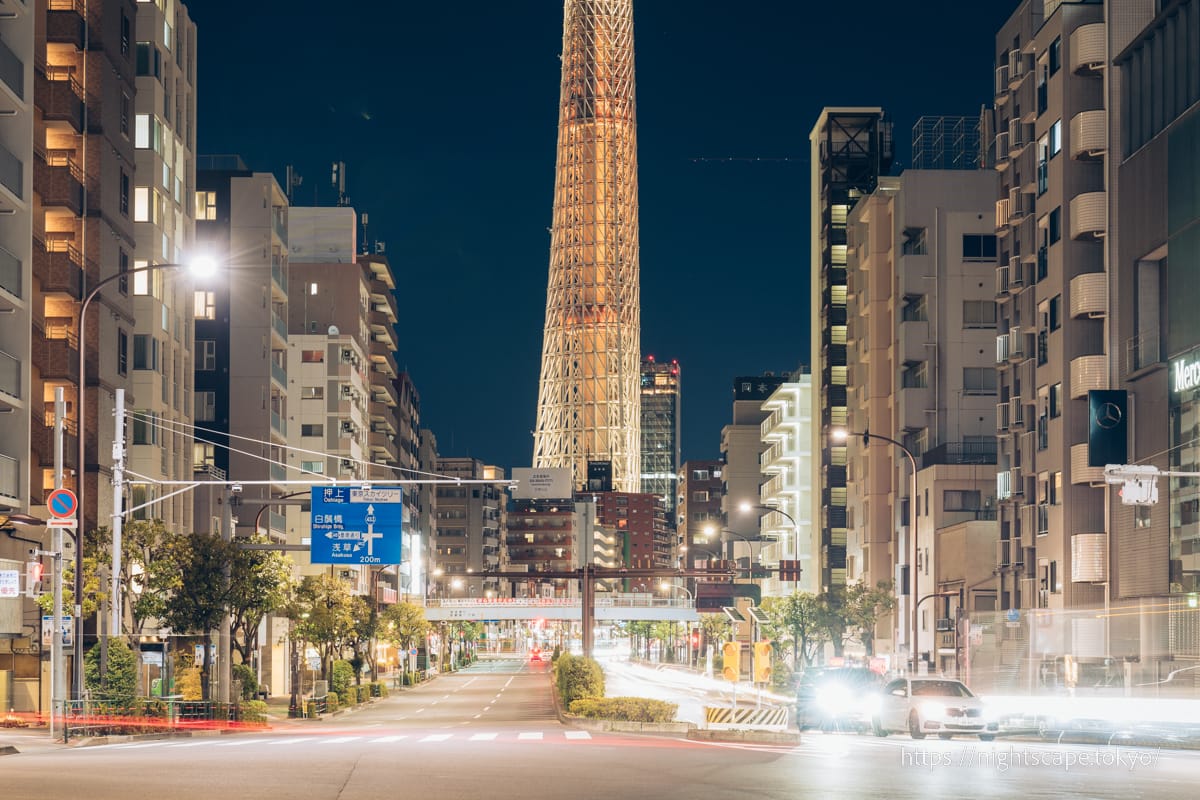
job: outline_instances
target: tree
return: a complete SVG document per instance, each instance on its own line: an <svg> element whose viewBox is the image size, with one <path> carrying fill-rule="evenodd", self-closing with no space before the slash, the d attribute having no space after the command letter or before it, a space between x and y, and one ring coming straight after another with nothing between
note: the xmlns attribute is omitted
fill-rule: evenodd
<svg viewBox="0 0 1200 800"><path fill-rule="evenodd" d="M242 664L251 663L251 654L258 648L258 633L262 619L267 615L282 608L286 602L291 588L291 562L280 552L265 550L250 550L237 547L233 549L230 570L229 599L233 647L240 653ZM261 543L268 542L264 537L256 537L250 541Z"/></svg>
<svg viewBox="0 0 1200 800"><path fill-rule="evenodd" d="M354 606L346 585L336 578L325 574L305 576L294 589L286 608L286 614L293 624L293 633L316 647L322 657L322 678L329 681L331 664L353 638L354 616Z"/></svg>
<svg viewBox="0 0 1200 800"><path fill-rule="evenodd" d="M387 606L380 616L380 635L387 641L391 643L400 651L406 652L423 644L432 627L426 618L422 607L408 602L404 602Z"/></svg>
<svg viewBox="0 0 1200 800"><path fill-rule="evenodd" d="M229 592L226 571L233 558L233 546L217 534L193 534L167 538L160 558L152 562L145 576L145 589L141 595L141 613L156 617L176 634L206 634L219 626L227 607ZM202 692L205 699L209 699L211 659L205 659L201 667Z"/></svg>
<svg viewBox="0 0 1200 800"><path fill-rule="evenodd" d="M703 632L705 643L715 645L728 639L732 630L732 622L724 614L708 613L701 613L700 618L700 627Z"/></svg>
<svg viewBox="0 0 1200 800"><path fill-rule="evenodd" d="M89 649L84 658L84 677L85 685L90 692L98 692L103 686L103 694L100 699L118 706L129 706L137 696L137 665L135 655L122 638L112 636L107 645L107 663L103 670L100 663L101 647L96 645Z"/></svg>
<svg viewBox="0 0 1200 800"><path fill-rule="evenodd" d="M854 584L848 587L846 599L846 617L850 627L856 632L859 640L863 645L867 656L873 656L875 632L879 619L893 610L896 604L892 581L880 581L873 587L863 583Z"/></svg>
<svg viewBox="0 0 1200 800"><path fill-rule="evenodd" d="M770 621L764 627L763 633L773 639L790 642L793 656L792 669L800 668L802 659L804 666L811 666L819 652L822 645L829 640L828 608L822 598L811 593L795 592L783 598L767 598L762 601L762 607Z"/></svg>
<svg viewBox="0 0 1200 800"><path fill-rule="evenodd" d="M826 640L832 644L834 657L842 657L847 639L853 633L848 617L848 601L847 588L843 585L835 585L818 595L818 617L826 635Z"/></svg>

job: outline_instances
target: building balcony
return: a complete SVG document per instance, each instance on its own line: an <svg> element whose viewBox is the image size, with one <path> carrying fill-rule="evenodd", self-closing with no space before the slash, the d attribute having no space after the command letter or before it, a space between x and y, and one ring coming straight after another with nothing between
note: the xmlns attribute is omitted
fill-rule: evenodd
<svg viewBox="0 0 1200 800"><path fill-rule="evenodd" d="M993 141L994 167L1000 170L1007 165L1010 159L1010 155L1009 134L1007 130L997 133Z"/></svg>
<svg viewBox="0 0 1200 800"><path fill-rule="evenodd" d="M1089 390L1099 390L1107 388L1107 380L1108 360L1106 355L1086 355L1070 360L1070 383L1072 399L1078 399L1085 398Z"/></svg>
<svg viewBox="0 0 1200 800"><path fill-rule="evenodd" d="M43 207L67 208L74 216L82 216L84 209L83 173L75 161L72 151L59 150L35 153L34 168L34 181L35 189L41 196Z"/></svg>
<svg viewBox="0 0 1200 800"><path fill-rule="evenodd" d="M1070 36L1069 49L1071 56L1071 70L1077 74L1096 73L1104 69L1107 49L1105 23L1097 22L1077 27Z"/></svg>
<svg viewBox="0 0 1200 800"><path fill-rule="evenodd" d="M288 378L286 368L272 360L270 366L271 378L277 383L283 391L287 392Z"/></svg>
<svg viewBox="0 0 1200 800"><path fill-rule="evenodd" d="M1009 201L1006 197L995 202L995 228L998 232L1006 229L1009 225L1010 220L1009 205Z"/></svg>
<svg viewBox="0 0 1200 800"><path fill-rule="evenodd" d="M31 450L42 466L48 467L54 464L55 457L54 438L54 412L47 412L44 420L35 419L31 420L30 432L31 436ZM78 462L78 449L77 426L74 419L66 419L64 425L63 448L63 458L64 468L75 469Z"/></svg>
<svg viewBox="0 0 1200 800"><path fill-rule="evenodd" d="M5 105L9 105L14 100L16 105L23 103L25 93L24 86L25 64L4 42L0 40L0 86L11 96L11 100L6 101Z"/></svg>
<svg viewBox="0 0 1200 800"><path fill-rule="evenodd" d="M4 248L0 246L0 289L15 298L23 298L24 294L23 265L19 258ZM6 303L6 307L12 305ZM6 311L2 313L10 313Z"/></svg>
<svg viewBox="0 0 1200 800"><path fill-rule="evenodd" d="M1108 309L1108 295L1107 274L1103 272L1093 272L1077 275L1071 280L1070 289L1070 313L1072 318L1102 318L1106 316Z"/></svg>
<svg viewBox="0 0 1200 800"><path fill-rule="evenodd" d="M1071 484L1076 485L1104 485L1104 467L1088 467L1088 444L1085 442L1071 446Z"/></svg>
<svg viewBox="0 0 1200 800"><path fill-rule="evenodd" d="M272 310L271 315L271 326L273 334L277 337L280 343L286 345L288 340L288 332L286 320Z"/></svg>
<svg viewBox="0 0 1200 800"><path fill-rule="evenodd" d="M1002 432L1009 430L1010 424L1010 407L1008 402L1003 402L996 405L996 423L997 431Z"/></svg>
<svg viewBox="0 0 1200 800"><path fill-rule="evenodd" d="M1104 109L1080 112L1072 118L1070 126L1071 154L1072 158L1078 160L1092 160L1100 158L1107 152L1108 116Z"/></svg>
<svg viewBox="0 0 1200 800"><path fill-rule="evenodd" d="M1071 536L1071 580L1075 583L1102 583L1108 581L1108 549L1107 534L1101 533L1077 533Z"/></svg>
<svg viewBox="0 0 1200 800"><path fill-rule="evenodd" d="M393 605L397 603L398 599L397 589L389 586L376 585L375 601L380 605Z"/></svg>
<svg viewBox="0 0 1200 800"><path fill-rule="evenodd" d="M32 251L33 255L32 269L34 277L39 279L43 293L64 293L77 300L82 299L83 273L83 256L75 247L72 241L59 239L43 242L35 240Z"/></svg>
<svg viewBox="0 0 1200 800"><path fill-rule="evenodd" d="M279 299L286 300L288 291L288 279L286 270L284 268L283 260L281 256L273 256L271 268L272 281L276 288L280 291L280 295Z"/></svg>
<svg viewBox="0 0 1200 800"><path fill-rule="evenodd" d="M24 502L20 497L20 484L21 462L11 456L0 454L0 504L18 509L24 507Z"/></svg>
<svg viewBox="0 0 1200 800"><path fill-rule="evenodd" d="M996 442L993 438L991 441L971 442L950 442L944 443L923 453L920 460L922 470L935 465L988 465L997 463L997 447Z"/></svg>
<svg viewBox="0 0 1200 800"><path fill-rule="evenodd" d="M994 98L999 103L1007 98L1009 90L1009 65L1006 63L999 66L995 69L994 92Z"/></svg>
<svg viewBox="0 0 1200 800"><path fill-rule="evenodd" d="M70 320L48 319L44 330L34 326L34 335L31 339L32 362L38 369L42 379L63 380L78 384L78 374L79 344L77 335L70 325Z"/></svg>
<svg viewBox="0 0 1200 800"><path fill-rule="evenodd" d="M23 408L21 387L22 375L21 369L22 365L18 358L0 349L0 404L8 409Z"/></svg>
<svg viewBox="0 0 1200 800"><path fill-rule="evenodd" d="M1014 89L1033 71L1033 55L1023 52L1017 48L1008 51L1008 72L1009 88Z"/></svg>
<svg viewBox="0 0 1200 800"><path fill-rule="evenodd" d="M84 3L80 0L49 0L46 21L46 38L48 42L71 45L78 51L84 50L87 29Z"/></svg>
<svg viewBox="0 0 1200 800"><path fill-rule="evenodd" d="M76 133L83 133L85 104L82 95L82 88L74 78L64 75L64 79L51 78L40 66L35 73L35 89L38 100L38 107L42 109L44 118L48 121L66 122ZM50 75L56 74L52 70Z"/></svg>
<svg viewBox="0 0 1200 800"><path fill-rule="evenodd" d="M1126 374L1131 374L1163 362L1162 341L1159 331L1151 330L1131 337L1125 343L1126 362L1125 367Z"/></svg>
<svg viewBox="0 0 1200 800"><path fill-rule="evenodd" d="M1104 191L1080 193L1070 201L1070 223L1072 239L1094 239L1101 238L1106 234L1107 220L1107 197Z"/></svg>
<svg viewBox="0 0 1200 800"><path fill-rule="evenodd" d="M394 440L394 436L383 432L371 431L369 438L369 444L372 450L384 452L391 461L399 461L399 450Z"/></svg>
<svg viewBox="0 0 1200 800"><path fill-rule="evenodd" d="M271 426L271 431L278 434L286 439L287 433L287 429L286 420L276 411L273 408L270 412Z"/></svg>
<svg viewBox="0 0 1200 800"><path fill-rule="evenodd" d="M1015 158L1026 147L1031 144L1034 137L1033 125L1016 119L1009 122L1008 135L1008 141L1010 157Z"/></svg>

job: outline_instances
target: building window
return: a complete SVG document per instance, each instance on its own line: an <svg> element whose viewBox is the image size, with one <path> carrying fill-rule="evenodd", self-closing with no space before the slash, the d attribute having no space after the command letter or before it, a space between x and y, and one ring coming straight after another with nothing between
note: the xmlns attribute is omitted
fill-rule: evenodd
<svg viewBox="0 0 1200 800"><path fill-rule="evenodd" d="M120 128L122 134L128 139L129 134L129 122L132 110L132 99L127 93L122 92Z"/></svg>
<svg viewBox="0 0 1200 800"><path fill-rule="evenodd" d="M134 188L134 222L145 222L150 221L150 191L149 187L139 186Z"/></svg>
<svg viewBox="0 0 1200 800"><path fill-rule="evenodd" d="M159 371L159 341L149 334L134 334L134 342L133 369L138 370L148 370Z"/></svg>
<svg viewBox="0 0 1200 800"><path fill-rule="evenodd" d="M302 399L324 399L324 386L304 386L302 389Z"/></svg>
<svg viewBox="0 0 1200 800"><path fill-rule="evenodd" d="M1061 295L1057 295L1050 299L1048 305L1047 323L1050 331L1058 330L1061 326Z"/></svg>
<svg viewBox="0 0 1200 800"><path fill-rule="evenodd" d="M692 494L692 502L707 502L709 499L709 491L694 491Z"/></svg>
<svg viewBox="0 0 1200 800"><path fill-rule="evenodd" d="M316 460L312 461L301 461L301 468L303 471L311 473L324 474L325 468L325 460Z"/></svg>
<svg viewBox="0 0 1200 800"><path fill-rule="evenodd" d="M963 302L963 328L995 328L997 324L997 313L996 302L989 300L968 300Z"/></svg>
<svg viewBox="0 0 1200 800"><path fill-rule="evenodd" d="M1049 136L1045 135L1039 140L1037 148L1037 193L1039 197L1048 190L1048 164L1050 153Z"/></svg>
<svg viewBox="0 0 1200 800"><path fill-rule="evenodd" d="M216 320L215 299L215 292L198 290L194 292L194 313L195 319L202 320Z"/></svg>
<svg viewBox="0 0 1200 800"><path fill-rule="evenodd" d="M996 369L989 367L968 367L963 369L963 390L966 395L995 395L997 391L997 380Z"/></svg>
<svg viewBox="0 0 1200 800"><path fill-rule="evenodd" d="M1052 158L1061 151L1062 143L1062 123L1061 119L1054 122L1051 126L1049 131L1050 147L1050 157Z"/></svg>
<svg viewBox="0 0 1200 800"><path fill-rule="evenodd" d="M1049 75L1052 76L1058 72L1061 67L1061 37L1054 40L1050 45L1048 51L1048 59Z"/></svg>
<svg viewBox="0 0 1200 800"><path fill-rule="evenodd" d="M944 490L943 495L943 511L973 511L978 510L982 507L980 490Z"/></svg>
<svg viewBox="0 0 1200 800"><path fill-rule="evenodd" d="M927 362L918 362L920 363L910 364L903 369L902 374L902 388L927 388Z"/></svg>
<svg viewBox="0 0 1200 800"><path fill-rule="evenodd" d="M123 275L118 281L118 289L121 294L127 296L129 292L129 285L128 276L123 273L129 272L129 258L128 254L122 247L119 251L119 260L118 258L119 272Z"/></svg>
<svg viewBox="0 0 1200 800"><path fill-rule="evenodd" d="M216 391L197 391L195 394L195 420L199 422L208 422L215 421L216 417Z"/></svg>
<svg viewBox="0 0 1200 800"><path fill-rule="evenodd" d="M118 374L122 376L126 376L128 369L128 335L125 330L119 328L117 339L117 366Z"/></svg>
<svg viewBox="0 0 1200 800"><path fill-rule="evenodd" d="M159 443L159 436L158 415L152 412L142 411L132 414L132 444L139 445L151 445Z"/></svg>
<svg viewBox="0 0 1200 800"><path fill-rule="evenodd" d="M120 53L128 59L130 53L130 49L132 33L132 25L130 19L123 11L121 15L120 40Z"/></svg>
<svg viewBox="0 0 1200 800"><path fill-rule="evenodd" d="M324 428L323 424L302 424L301 429L301 435L307 437L319 437L324 435Z"/></svg>
<svg viewBox="0 0 1200 800"><path fill-rule="evenodd" d="M302 363L323 363L325 354L323 350L305 350L301 352L301 359Z"/></svg>
<svg viewBox="0 0 1200 800"><path fill-rule="evenodd" d="M1051 472L1049 483L1049 489L1048 502L1052 505L1057 505L1062 502L1063 492L1063 473L1060 471Z"/></svg>
<svg viewBox="0 0 1200 800"><path fill-rule="evenodd" d="M903 233L904 237L902 248L903 255L927 255L926 234L926 228L906 228Z"/></svg>
<svg viewBox="0 0 1200 800"><path fill-rule="evenodd" d="M962 255L964 260L971 261L995 261L997 256L997 249L996 236L989 234L964 234L962 238Z"/></svg>
<svg viewBox="0 0 1200 800"><path fill-rule="evenodd" d="M1062 382L1051 384L1049 394L1049 413L1051 418L1056 418L1062 415Z"/></svg>
<svg viewBox="0 0 1200 800"><path fill-rule="evenodd" d="M1053 244L1059 241L1061 237L1061 208L1055 208L1050 212L1048 222L1048 238L1049 244Z"/></svg>
<svg viewBox="0 0 1200 800"><path fill-rule="evenodd" d="M217 220L217 193L214 191L197 191L195 194L195 216L198 221L213 221Z"/></svg>
<svg viewBox="0 0 1200 800"><path fill-rule="evenodd" d="M130 182L129 176L123 169L120 174L120 213L124 216L129 217Z"/></svg>
<svg viewBox="0 0 1200 800"><path fill-rule="evenodd" d="M196 369L199 371L216 371L216 341L198 339L196 342Z"/></svg>
<svg viewBox="0 0 1200 800"><path fill-rule="evenodd" d="M693 470L692 476L693 480L699 481L704 480L704 481L709 480L709 470Z"/></svg>
<svg viewBox="0 0 1200 800"><path fill-rule="evenodd" d="M902 321L928 321L927 307L925 295L909 295L904 297L902 308Z"/></svg>
<svg viewBox="0 0 1200 800"><path fill-rule="evenodd" d="M211 443L195 441L193 445L193 471L200 472L206 472L211 467L215 467L215 446Z"/></svg>

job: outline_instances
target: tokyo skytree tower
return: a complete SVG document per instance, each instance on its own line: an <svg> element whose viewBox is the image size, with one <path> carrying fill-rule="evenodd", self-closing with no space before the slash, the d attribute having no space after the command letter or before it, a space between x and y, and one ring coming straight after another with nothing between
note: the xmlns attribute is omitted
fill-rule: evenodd
<svg viewBox="0 0 1200 800"><path fill-rule="evenodd" d="M575 489L587 479L587 461L612 461L613 491L640 491L640 418L639 413L640 321L638 206L632 0L565 0L560 106L549 274L533 463L535 467L571 467Z"/></svg>

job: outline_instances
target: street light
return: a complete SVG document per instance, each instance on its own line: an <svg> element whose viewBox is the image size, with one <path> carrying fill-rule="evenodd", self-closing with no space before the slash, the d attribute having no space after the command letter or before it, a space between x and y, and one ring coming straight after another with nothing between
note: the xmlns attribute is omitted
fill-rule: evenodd
<svg viewBox="0 0 1200 800"><path fill-rule="evenodd" d="M189 263L169 263L149 265L121 271L99 281L83 299L80 309L78 339L79 356L78 363L77 418L77 433L78 437L76 494L82 532L86 476L85 448L86 444L86 318L88 309L104 287L114 282L137 274L169 269L187 268L196 277L208 277L216 272L217 262L209 257L198 257ZM114 525L112 561L112 601L114 605L114 619L119 619L120 547L119 527ZM83 546L76 547L73 588L77 618L81 615L82 595ZM74 689L76 699L83 693L83 660L82 635L77 635L74 644ZM119 503L113 513L120 514ZM118 635L120 630L113 630L112 635Z"/></svg>
<svg viewBox="0 0 1200 800"><path fill-rule="evenodd" d="M672 589L676 589L684 592L688 597L689 601L694 607L695 601L695 595L684 586L678 586L663 579L658 586L667 593ZM692 667L692 658L690 632L690 625L685 621L685 629L684 644L687 651L687 666ZM674 627L672 632L674 635Z"/></svg>
<svg viewBox="0 0 1200 800"><path fill-rule="evenodd" d="M717 533L730 534L737 537L743 541L748 546L751 571L753 571L753 566L756 559L753 546L755 542L742 534L727 528L716 529L713 525L706 525L703 530L706 536L711 536Z"/></svg>
<svg viewBox="0 0 1200 800"><path fill-rule="evenodd" d="M784 517L791 523L793 531L793 542L790 553L793 558L799 559L799 525L793 516L789 513L776 506L765 504L753 504L747 501L744 501L739 504L739 510L743 513L748 513L753 510L763 510L780 514ZM785 544L784 551L786 555L789 551Z"/></svg>
<svg viewBox="0 0 1200 800"><path fill-rule="evenodd" d="M916 588L917 581L916 568L917 539L916 534L917 517L915 505L917 501L917 468L914 455L903 443L883 435L873 434L866 430L860 432L851 432L843 428L833 428L830 434L832 441L839 443L845 443L850 436L861 436L864 448L868 447L870 439L878 439L898 447L906 456L910 465L909 532L910 545L908 557L909 572L907 589L911 608L909 623L910 672L915 675L917 669L917 617Z"/></svg>

